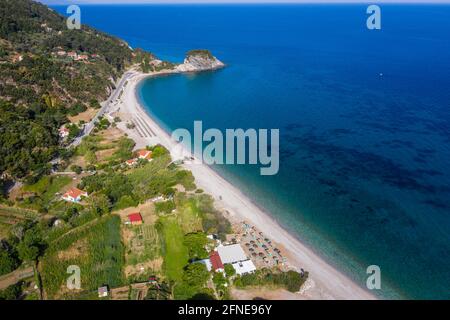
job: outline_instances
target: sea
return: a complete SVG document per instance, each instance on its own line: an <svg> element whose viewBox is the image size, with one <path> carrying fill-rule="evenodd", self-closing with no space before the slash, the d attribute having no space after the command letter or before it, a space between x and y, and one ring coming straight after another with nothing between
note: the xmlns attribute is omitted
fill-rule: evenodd
<svg viewBox="0 0 450 320"><path fill-rule="evenodd" d="M194 121L201 120L204 128L233 129L280 129L280 170L275 176L261 176L258 165L214 165L214 169L265 210L285 228L327 261L365 288L372 266L379 266L381 288L371 290L378 297L392 299L450 299L450 5L407 5L381 4L381 30L367 29L367 5L269 5L81 5L82 22L123 39L133 48L142 48L172 62L181 62L189 49L208 49L228 66L224 69L197 74L174 75L148 79L139 86L138 95L148 111L168 132L182 127L192 130ZM53 6L58 11L65 14L66 6Z"/></svg>

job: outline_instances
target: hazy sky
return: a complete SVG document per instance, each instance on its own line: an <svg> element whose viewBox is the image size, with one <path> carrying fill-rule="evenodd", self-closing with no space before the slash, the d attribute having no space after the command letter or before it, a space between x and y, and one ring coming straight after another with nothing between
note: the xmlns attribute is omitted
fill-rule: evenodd
<svg viewBox="0 0 450 320"><path fill-rule="evenodd" d="M278 0L280 1L274 0L38 0L41 2L48 4L69 4L67 3L76 4L108 4L131 3L275 3L279 2L288 3L359 3L373 3L371 4L383 3L450 3L450 0Z"/></svg>

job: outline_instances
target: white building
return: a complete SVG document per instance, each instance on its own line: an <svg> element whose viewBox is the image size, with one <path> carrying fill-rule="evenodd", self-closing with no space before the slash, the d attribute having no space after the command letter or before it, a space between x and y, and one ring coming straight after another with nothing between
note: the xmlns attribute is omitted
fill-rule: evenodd
<svg viewBox="0 0 450 320"><path fill-rule="evenodd" d="M235 270L237 275L242 275L252 273L257 270L253 263L247 256L240 244L233 244L235 245L221 246L217 247L218 253L223 264L231 264Z"/></svg>
<svg viewBox="0 0 450 320"><path fill-rule="evenodd" d="M235 270L237 275L242 275L255 272L256 271L256 267L255 266L251 260L245 260L247 261L236 262L238 263L233 263L232 265Z"/></svg>
<svg viewBox="0 0 450 320"><path fill-rule="evenodd" d="M81 202L83 196L84 197L88 197L88 193L77 188L72 188L66 192L62 197L63 200L70 202L77 203Z"/></svg>
<svg viewBox="0 0 450 320"><path fill-rule="evenodd" d="M59 135L61 138L65 138L65 137L69 136L70 131L69 130L69 129L65 127L61 127L59 130Z"/></svg>
<svg viewBox="0 0 450 320"><path fill-rule="evenodd" d="M235 245L221 246L217 247L217 250L219 254L221 260L223 264L231 264L242 261L248 260L248 258L244 251L240 245L241 244L233 244Z"/></svg>

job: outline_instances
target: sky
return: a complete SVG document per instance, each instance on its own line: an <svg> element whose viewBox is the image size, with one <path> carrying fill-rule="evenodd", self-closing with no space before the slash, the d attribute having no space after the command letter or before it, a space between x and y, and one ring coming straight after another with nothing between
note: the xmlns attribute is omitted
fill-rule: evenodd
<svg viewBox="0 0 450 320"><path fill-rule="evenodd" d="M37 0L49 5L60 4L122 4L139 3L137 4L146 3L187 3L276 3L280 2L287 3L372 3L370 4L384 3L450 3L450 0Z"/></svg>

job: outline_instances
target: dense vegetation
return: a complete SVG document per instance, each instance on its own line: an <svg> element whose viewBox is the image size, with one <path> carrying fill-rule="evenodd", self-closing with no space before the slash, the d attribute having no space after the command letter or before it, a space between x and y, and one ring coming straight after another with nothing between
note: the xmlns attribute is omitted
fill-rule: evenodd
<svg viewBox="0 0 450 320"><path fill-rule="evenodd" d="M120 218L117 216L106 216L95 221L95 223L87 225L63 236L50 244L42 260L41 272L43 281L43 285L50 298L57 294L67 278L67 267L71 265L76 265L80 267L81 271L81 280L82 290L92 291L103 285L108 284L113 287L122 285L124 281L122 270L124 262L124 256L123 247L120 237Z"/></svg>
<svg viewBox="0 0 450 320"><path fill-rule="evenodd" d="M20 261L17 255L17 253L6 241L0 243L0 276L6 274L7 274L13 271L20 265Z"/></svg>
<svg viewBox="0 0 450 320"><path fill-rule="evenodd" d="M19 282L19 283L12 285L3 290L0 290L0 300L15 300L19 299L22 294L22 283Z"/></svg>
<svg viewBox="0 0 450 320"><path fill-rule="evenodd" d="M31 171L36 178L50 170L47 163L60 152L58 144L58 128L67 121L66 115L74 115L90 107L98 108L100 101L105 100L113 86L111 79L117 79L127 66L141 61L144 57L148 60L153 59L153 55L140 51L139 58L124 41L110 36L84 25L81 30L68 30L65 18L42 4L28 0L0 0L0 178L5 179L19 179L27 177ZM57 52L72 52L88 56L90 61L76 61L66 55L60 56Z"/></svg>
<svg viewBox="0 0 450 320"><path fill-rule="evenodd" d="M291 270L287 272L274 271L266 269L258 270L252 274L247 274L242 276L238 276L233 283L238 287L244 288L245 287L256 287L267 286L280 287L285 289L291 292L298 292L303 284L308 278L308 273L306 272L302 275L299 273Z"/></svg>
<svg viewBox="0 0 450 320"><path fill-rule="evenodd" d="M187 52L187 56L188 58L192 56L199 56L203 58L210 59L212 60L214 57L210 51L209 50L201 49L194 49L196 50L191 50Z"/></svg>

